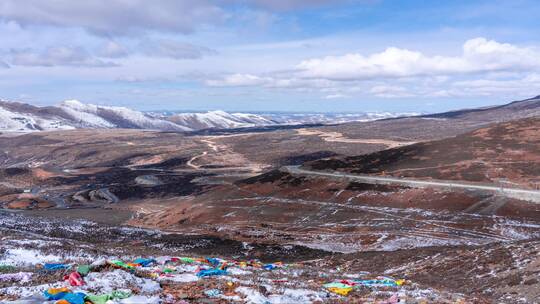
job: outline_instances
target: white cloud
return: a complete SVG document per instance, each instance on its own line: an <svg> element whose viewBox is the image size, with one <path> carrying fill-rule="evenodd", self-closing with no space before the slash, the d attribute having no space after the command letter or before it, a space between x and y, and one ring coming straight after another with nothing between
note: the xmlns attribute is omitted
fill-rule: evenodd
<svg viewBox="0 0 540 304"><path fill-rule="evenodd" d="M154 31L159 32L167 32L187 34L207 25L222 24L224 21L238 19L239 10L234 9L234 5L258 12L255 21L265 23L272 22L274 12L280 12L301 9L306 9L339 3L358 2L366 2L370 0L151 0L100 0L84 1L62 0L47 1L41 0L1 0L0 5L0 21L15 22L21 26L40 25L81 28L98 35L107 36L132 35Z"/></svg>
<svg viewBox="0 0 540 304"><path fill-rule="evenodd" d="M110 62L106 62L92 56L85 50L79 47L52 47L41 51L30 49L11 49L10 54L11 59L10 62L12 65L27 66L75 66L98 67L108 67L116 65Z"/></svg>
<svg viewBox="0 0 540 304"><path fill-rule="evenodd" d="M294 68L277 72L260 75L253 73L237 73L206 81L207 86L253 87L323 93L323 98L328 99L352 97L372 96L380 98L446 98L480 96L512 96L537 95L540 88L540 54L535 48L520 47L483 38L477 38L466 41L463 45L460 56L425 55L421 52L392 47L382 52L369 55L354 54L327 57L302 61Z"/></svg>
<svg viewBox="0 0 540 304"><path fill-rule="evenodd" d="M232 86L236 87L253 86L261 86L273 81L273 79L269 78L264 78L257 76L249 74L234 74L225 76L221 79L207 80L206 84L210 86L223 87Z"/></svg>
<svg viewBox="0 0 540 304"><path fill-rule="evenodd" d="M382 52L366 56L356 53L339 56L330 56L318 59L305 60L296 66L299 76L307 78L320 78L341 81L359 80L383 78L395 78L421 76L451 75L511 70L531 70L540 68L540 53L534 49L517 47L509 44L504 44L482 38L476 38L467 41L464 45L462 55L454 57L444 56L427 56L420 52L391 47Z"/></svg>
<svg viewBox="0 0 540 304"><path fill-rule="evenodd" d="M326 94L325 99L342 99L349 98L350 96L342 94L336 93L338 94L333 94L327 95Z"/></svg>
<svg viewBox="0 0 540 304"><path fill-rule="evenodd" d="M6 69L10 67L8 64L2 61L0 61L0 68L4 68Z"/></svg>
<svg viewBox="0 0 540 304"><path fill-rule="evenodd" d="M220 22L226 17L225 12L218 6L207 0L155 0L151 1L141 0L101 0L83 1L61 0L50 1L34 0L1 0L0 5L0 19L8 21L14 21L23 26L30 25L46 25L68 27L79 27L100 35L129 35L141 32L152 31L161 31L187 33L192 32L198 25Z"/></svg>
<svg viewBox="0 0 540 304"><path fill-rule="evenodd" d="M249 87L260 86L268 88L295 89L317 88L322 89L335 86L333 82L328 80L289 78L284 78L264 76L259 76L251 74L246 74L238 73L228 75L215 79L206 80L205 84L209 86L222 87Z"/></svg>
<svg viewBox="0 0 540 304"><path fill-rule="evenodd" d="M302 61L288 73L276 73L265 76L238 73L226 76L221 79L206 81L209 86L236 86L297 87L303 86L316 87L335 87L337 82L349 82L383 80L391 82L400 79L413 79L415 83L421 82L431 86L438 86L448 81L452 77L472 75L502 74L512 72L520 73L540 70L540 53L536 49L519 47L482 38L476 38L464 42L462 56L429 56L419 52L393 47L388 48L384 51L366 56L359 54L349 54L341 56L330 56L318 59L313 59ZM383 97L402 97L410 94L403 91L405 90L394 85L387 85L382 87L374 87L371 93Z"/></svg>

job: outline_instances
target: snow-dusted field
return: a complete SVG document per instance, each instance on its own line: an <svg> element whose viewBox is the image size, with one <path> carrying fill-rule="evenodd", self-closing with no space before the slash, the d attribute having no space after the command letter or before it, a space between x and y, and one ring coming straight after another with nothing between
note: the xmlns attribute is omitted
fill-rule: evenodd
<svg viewBox="0 0 540 304"><path fill-rule="evenodd" d="M223 254L210 254L221 250L209 240L198 239L199 245L180 240L173 244L164 241L164 234L156 231L123 227L112 227L91 222L33 218L19 215L0 213L0 303L48 303L43 292L57 288L66 288L73 294L81 293L86 297L109 297L109 303L366 303L444 303L490 303L481 290L470 292L457 291L452 282L460 272L464 284L469 280L477 282L479 288L491 287L484 291L490 296L492 292L509 303L534 303L534 276L538 275L540 242L536 241L500 243L462 249L449 247L431 248L421 251L381 251L377 253L333 254L310 259L299 256L292 262L286 252L259 260L260 254L250 251L251 245L243 244L245 251ZM90 271L81 276L82 284L74 284L69 278L81 265L89 265ZM517 275L528 288L508 288L509 280ZM49 263L60 263L64 268L57 270L45 270ZM452 278L445 283L434 279L441 276ZM207 254L197 253L197 248L210 248ZM459 266L469 270L465 273L459 271ZM209 272L216 275L201 275Z"/></svg>

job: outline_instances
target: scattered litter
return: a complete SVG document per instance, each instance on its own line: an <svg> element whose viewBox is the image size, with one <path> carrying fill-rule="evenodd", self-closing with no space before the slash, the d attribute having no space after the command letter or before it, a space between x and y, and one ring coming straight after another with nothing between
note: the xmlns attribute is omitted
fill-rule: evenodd
<svg viewBox="0 0 540 304"><path fill-rule="evenodd" d="M294 282L307 268L303 263L287 264L280 262L264 264L256 260L240 261L229 261L218 258L166 257L146 258L140 257L133 260L107 259L96 260L90 264L81 264L72 268L71 264L53 263L42 264L45 270L61 270L72 269L64 277L64 281L36 286L23 287L19 290L0 288L0 303L40 303L53 300L55 304L91 304L188 303L193 299L220 299L216 301L238 302L267 304L272 303L322 303L340 296L346 296L354 303L363 293L353 291L360 289L368 292L373 289L382 288L377 296L377 303L394 304L400 301L399 295L389 293L389 289L401 288L411 282L384 277L369 278L369 274L354 276L343 274L346 279L331 282L317 288L320 281ZM0 281L23 283L32 281L33 272L0 273ZM19 302L2 301L3 290L8 290L10 295L20 295ZM312 273L316 278L333 277L332 273L319 272ZM37 290L44 296L38 300L33 296ZM17 267L8 268L16 272Z"/></svg>
<svg viewBox="0 0 540 304"><path fill-rule="evenodd" d="M57 263L45 263L43 266L44 269L47 270L52 270L50 271L58 270L69 269L70 267L70 265L63 264Z"/></svg>
<svg viewBox="0 0 540 304"><path fill-rule="evenodd" d="M195 259L187 257L183 257L179 258L180 261L184 263L194 263L195 261Z"/></svg>
<svg viewBox="0 0 540 304"><path fill-rule="evenodd" d="M324 285L325 288L332 292L343 296L347 296L353 289L353 286L347 284L339 283L329 283Z"/></svg>
<svg viewBox="0 0 540 304"><path fill-rule="evenodd" d="M44 295L47 300L59 300L63 298L66 294L70 292L70 289L66 288L52 288L45 291L44 290Z"/></svg>
<svg viewBox="0 0 540 304"><path fill-rule="evenodd" d="M77 272L82 276L86 276L90 271L90 265L79 265L77 268Z"/></svg>
<svg viewBox="0 0 540 304"><path fill-rule="evenodd" d="M128 298L131 296L131 292L121 291L115 291L113 292L108 294L96 295L91 294L87 295L85 300L89 301L94 304L105 304L109 301L116 300L120 300Z"/></svg>
<svg viewBox="0 0 540 304"><path fill-rule="evenodd" d="M284 264L280 262L276 262L278 263L268 264L267 264L262 267L266 270L272 270L280 267Z"/></svg>
<svg viewBox="0 0 540 304"><path fill-rule="evenodd" d="M404 279L397 280L381 277L381 278L366 280L342 280L339 282L334 282L325 284L322 286L330 292L344 296L346 296L355 288L361 287L363 286L372 288L381 287L400 287L406 283Z"/></svg>
<svg viewBox="0 0 540 304"><path fill-rule="evenodd" d="M64 279L68 281L71 286L80 286L84 285L84 282L81 276L78 272L72 272L72 273L65 277Z"/></svg>
<svg viewBox="0 0 540 304"><path fill-rule="evenodd" d="M227 275L227 271L225 270L219 269L215 268L217 269L204 269L200 270L197 274L198 277L207 277L212 276Z"/></svg>
<svg viewBox="0 0 540 304"><path fill-rule="evenodd" d="M138 258L132 263L137 264L141 266L146 267L147 267L157 262L155 261L157 260L151 259L142 258Z"/></svg>
<svg viewBox="0 0 540 304"><path fill-rule="evenodd" d="M353 281L355 284L367 286L386 286L395 287L403 285L406 281L401 279L400 280L396 280L385 278L382 279L368 280L355 280Z"/></svg>
<svg viewBox="0 0 540 304"><path fill-rule="evenodd" d="M212 298L218 297L222 292L218 289L212 289L204 291L204 294L209 297Z"/></svg>
<svg viewBox="0 0 540 304"><path fill-rule="evenodd" d="M118 260L112 260L107 262L109 263L109 264L115 267L124 269L131 270L135 269L135 266L133 265L128 264L123 262L124 261Z"/></svg>
<svg viewBox="0 0 540 304"><path fill-rule="evenodd" d="M46 300L55 300L57 304L85 304L85 299L86 295L82 292L72 293L70 289L66 288L53 288L46 290L43 294Z"/></svg>

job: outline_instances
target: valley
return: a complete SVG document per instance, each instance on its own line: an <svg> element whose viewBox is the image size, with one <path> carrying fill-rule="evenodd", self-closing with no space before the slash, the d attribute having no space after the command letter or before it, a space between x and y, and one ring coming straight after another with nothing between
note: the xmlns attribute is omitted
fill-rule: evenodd
<svg viewBox="0 0 540 304"><path fill-rule="evenodd" d="M125 128L89 128L21 133L3 132L0 137L0 262L29 267L13 260L13 252L28 251L45 261L78 263L117 255L127 259L139 256L214 256L226 259L257 259L266 263L278 260L290 265L273 275L266 292L257 291L266 299L283 298L297 286L306 294L296 299L300 302L357 303L369 302L382 303L395 295L408 303L530 303L539 296L540 192L538 188L540 171L540 97L496 107L439 114L327 125L307 125L221 129L192 131ZM399 289L362 289L345 297L324 290L323 283L351 278L382 276L405 279L410 283ZM38 285L53 281L52 277L26 282L16 291L0 283L0 300L13 299ZM240 280L245 288L257 290L262 278L235 270L230 280ZM162 290L186 289L185 283L163 281ZM194 302L208 300L201 292L189 299ZM210 287L221 286L219 281L201 280ZM242 301L249 302L251 296L235 291Z"/></svg>

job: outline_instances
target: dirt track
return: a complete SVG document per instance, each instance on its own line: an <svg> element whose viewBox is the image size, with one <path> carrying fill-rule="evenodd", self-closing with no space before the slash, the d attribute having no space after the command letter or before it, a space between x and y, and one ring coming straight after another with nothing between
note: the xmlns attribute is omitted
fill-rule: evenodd
<svg viewBox="0 0 540 304"><path fill-rule="evenodd" d="M297 134L305 136L316 135L320 137L325 141L330 142L352 143L367 144L380 145L384 145L388 148L393 148L416 143L411 141L399 141L380 139L359 139L349 138L345 137L342 133L336 132L328 132L312 129L297 129Z"/></svg>

